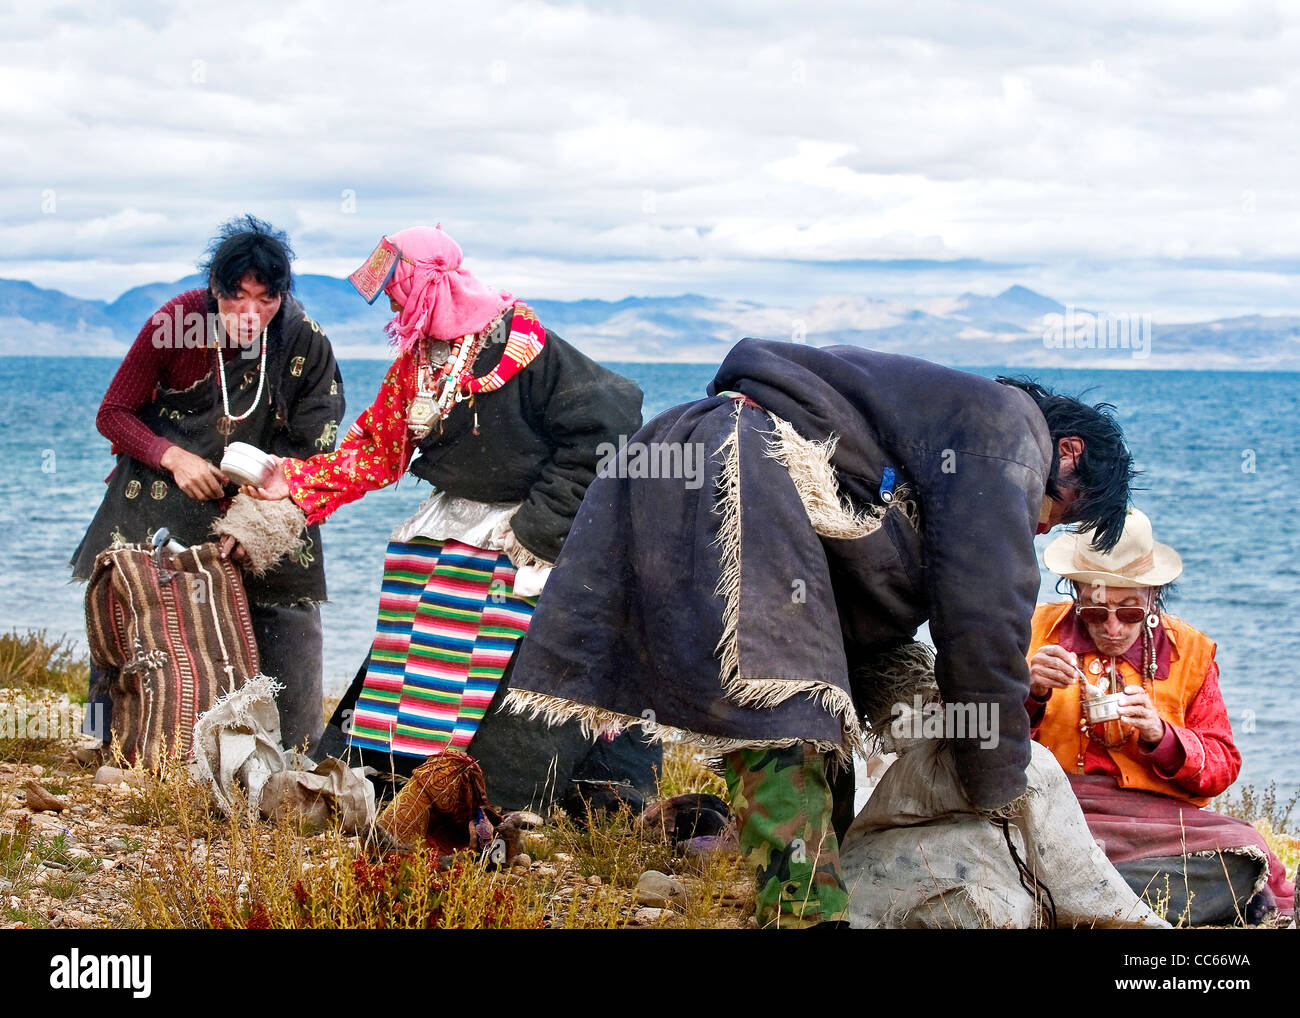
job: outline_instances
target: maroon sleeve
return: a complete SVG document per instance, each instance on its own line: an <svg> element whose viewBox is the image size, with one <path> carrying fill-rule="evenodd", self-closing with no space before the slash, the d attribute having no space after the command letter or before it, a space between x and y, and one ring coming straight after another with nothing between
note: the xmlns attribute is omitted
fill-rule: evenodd
<svg viewBox="0 0 1300 1018"><path fill-rule="evenodd" d="M173 443L159 436L144 423L137 413L152 397L157 387L163 380L164 358L183 351L168 348L163 330L167 328L160 316L173 320L174 310L178 305L187 310L181 296L166 304L147 321L128 351L107 390L97 413L96 424L99 431L111 441L114 453L124 453L156 469L161 469L160 458ZM155 343L156 333L162 338Z"/></svg>
<svg viewBox="0 0 1300 1018"><path fill-rule="evenodd" d="M1185 725L1181 726L1166 722L1166 740L1172 734L1182 752L1183 760L1178 769L1166 770L1156 763L1154 769L1158 775L1180 785L1195 796L1214 796L1220 794L1236 779L1241 767L1241 755L1234 742L1226 709L1219 686L1217 663L1211 662L1204 683L1186 712Z"/></svg>
<svg viewBox="0 0 1300 1018"><path fill-rule="evenodd" d="M1045 715L1045 708L1051 697L1050 689L1047 697L1039 698L1031 693L1026 699L1025 704L1030 719L1031 733L1031 738L1036 738Z"/></svg>
<svg viewBox="0 0 1300 1018"><path fill-rule="evenodd" d="M1177 773L1186 762L1186 752L1173 724L1166 721L1164 725L1164 733L1160 741L1148 751L1139 740L1137 744L1138 750L1144 756L1150 765L1163 775Z"/></svg>

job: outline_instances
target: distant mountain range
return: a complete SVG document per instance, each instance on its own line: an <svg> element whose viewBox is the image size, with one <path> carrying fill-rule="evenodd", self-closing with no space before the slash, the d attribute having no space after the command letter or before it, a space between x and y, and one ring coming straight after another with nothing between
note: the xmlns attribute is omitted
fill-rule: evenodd
<svg viewBox="0 0 1300 1018"><path fill-rule="evenodd" d="M799 309L694 295L619 300L529 301L545 324L600 361L690 361L716 363L735 342L746 336L823 345L846 344L923 357L943 364L1042 367L1300 370L1300 318L1254 315L1194 324L1159 324L1139 316L1110 315L1069 307L1019 285L994 296L972 294L914 302L858 296L827 297ZM22 281L0 279L0 356L77 354L120 357L154 310L175 294L202 284L196 274L172 283L154 283L130 289L112 302L84 300ZM385 299L367 307L346 280L322 275L297 276L297 296L329 334L340 357L390 358L382 327L391 316Z"/></svg>

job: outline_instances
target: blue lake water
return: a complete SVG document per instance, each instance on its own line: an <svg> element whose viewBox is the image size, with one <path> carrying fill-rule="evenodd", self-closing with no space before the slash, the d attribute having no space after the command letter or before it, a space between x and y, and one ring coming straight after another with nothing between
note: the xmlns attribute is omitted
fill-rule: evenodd
<svg viewBox="0 0 1300 1018"><path fill-rule="evenodd" d="M1245 762L1241 779L1259 785L1274 780L1287 795L1300 786L1300 757L1293 748L1300 731L1293 672L1300 655L1294 602L1300 587L1300 524L1295 511L1300 488L1295 452L1300 435L1294 416L1300 404L1300 374L1035 370L1032 376L1067 393L1090 390L1090 400L1115 403L1143 475L1136 503L1152 517L1158 538L1180 550L1186 566L1171 610L1218 641L1222 689ZM118 364L110 359L0 357L0 628L40 628L68 634L84 646L81 586L69 584L66 563L102 497L102 480L114 466L107 443L93 426L98 402ZM409 479L343 509L323 528L331 603L324 606L326 690L337 694L346 686L369 646L378 594L382 549L391 528L410 514L430 489ZM643 386L646 417L702 394L715 366L685 364L611 364ZM370 402L387 365L378 361L343 361L350 421ZM1045 573L1042 599L1057 600Z"/></svg>

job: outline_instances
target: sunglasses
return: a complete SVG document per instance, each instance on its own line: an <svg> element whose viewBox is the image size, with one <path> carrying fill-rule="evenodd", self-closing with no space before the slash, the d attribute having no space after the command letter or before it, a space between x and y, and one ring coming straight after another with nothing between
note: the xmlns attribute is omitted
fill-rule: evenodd
<svg viewBox="0 0 1300 1018"><path fill-rule="evenodd" d="M1080 620L1086 624L1103 625L1107 622L1110 614L1114 613L1121 624L1133 624L1141 622L1147 617L1148 609L1141 606L1130 606L1112 607L1101 605L1077 605L1075 610Z"/></svg>

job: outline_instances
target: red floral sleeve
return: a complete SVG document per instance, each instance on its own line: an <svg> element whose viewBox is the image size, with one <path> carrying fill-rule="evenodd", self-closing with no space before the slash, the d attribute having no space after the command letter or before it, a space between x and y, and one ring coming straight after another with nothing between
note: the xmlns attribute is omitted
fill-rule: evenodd
<svg viewBox="0 0 1300 1018"><path fill-rule="evenodd" d="M384 487L398 480L408 465L413 452L406 423L406 413L417 389L416 364L414 355L402 354L389 369L372 404L350 428L337 450L302 460L285 457L281 466L292 499L304 512L309 525L321 522L343 505L358 499L367 492Z"/></svg>

